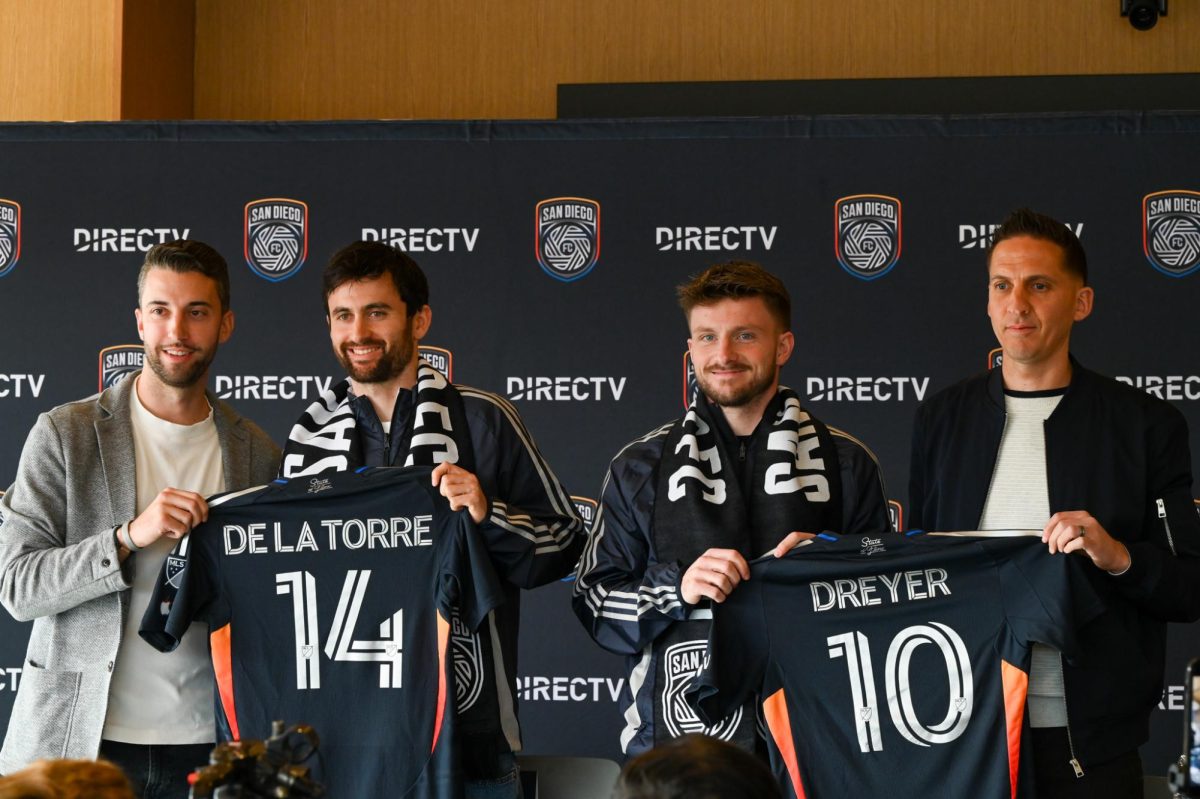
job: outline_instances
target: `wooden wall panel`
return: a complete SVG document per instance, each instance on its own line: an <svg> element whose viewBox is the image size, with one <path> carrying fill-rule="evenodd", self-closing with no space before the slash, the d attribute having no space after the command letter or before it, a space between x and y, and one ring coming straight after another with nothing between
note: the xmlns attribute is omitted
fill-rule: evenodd
<svg viewBox="0 0 1200 799"><path fill-rule="evenodd" d="M194 40L196 0L121 0L123 8L121 31L119 119L189 119L193 113Z"/></svg>
<svg viewBox="0 0 1200 799"><path fill-rule="evenodd" d="M0 49L0 121L43 120L111 120L119 118L119 48L120 0L0 0L0 29L3 39Z"/></svg>
<svg viewBox="0 0 1200 799"><path fill-rule="evenodd" d="M1176 2L1154 31L1139 33L1118 15L1119 0L836 0L289 0L197 0L195 109L197 118L300 119L335 118L552 118L557 83L596 82L1181 72L1200 71L1200 3Z"/></svg>

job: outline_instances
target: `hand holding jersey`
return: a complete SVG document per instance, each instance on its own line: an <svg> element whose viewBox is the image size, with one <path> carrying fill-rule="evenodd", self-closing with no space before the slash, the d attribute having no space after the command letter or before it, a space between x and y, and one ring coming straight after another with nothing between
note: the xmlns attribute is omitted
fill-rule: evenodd
<svg viewBox="0 0 1200 799"><path fill-rule="evenodd" d="M680 588L682 597L687 604L695 605L704 597L719 603L724 601L732 590L743 580L748 580L750 576L748 562L737 550L716 548L710 548L693 563L684 574ZM770 551L775 558L782 557L801 542L813 538L815 534L796 531L789 534Z"/></svg>
<svg viewBox="0 0 1200 799"><path fill-rule="evenodd" d="M1095 566L1113 574L1124 573L1131 566L1131 557L1127 547L1112 537L1098 520L1085 510L1056 512L1046 524L1042 534L1042 541L1047 544L1051 553L1068 553L1079 552L1089 557Z"/></svg>
<svg viewBox="0 0 1200 799"><path fill-rule="evenodd" d="M163 489L146 509L128 524L127 532L129 537L139 549L148 546L163 537L177 539L188 533L191 529L208 519L208 505L202 495L192 491L168 487Z"/></svg>
<svg viewBox="0 0 1200 799"><path fill-rule="evenodd" d="M432 484L439 489L442 496L448 499L452 510L467 509L476 525L482 523L487 515L489 504L476 475L450 462L441 462L432 472Z"/></svg>

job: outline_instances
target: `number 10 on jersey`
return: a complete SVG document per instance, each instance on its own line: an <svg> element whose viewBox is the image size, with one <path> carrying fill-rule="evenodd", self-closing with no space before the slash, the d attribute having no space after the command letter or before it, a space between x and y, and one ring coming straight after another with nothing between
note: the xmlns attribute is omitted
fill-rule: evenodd
<svg viewBox="0 0 1200 799"><path fill-rule="evenodd" d="M402 688L403 608L379 624L379 640L362 640L354 638L362 603L371 575L371 570L348 570L345 578L332 625L324 647L325 655L335 661L380 662L380 688ZM316 580L310 572L296 572L276 574L276 595L292 594L296 650L297 689L320 689L320 667Z"/></svg>
<svg viewBox="0 0 1200 799"><path fill-rule="evenodd" d="M885 687L889 712L896 730L908 741L922 747L950 742L962 735L970 721L973 708L973 683L971 666L963 639L951 628L939 622L906 627L894 637L887 651L885 666ZM882 750L882 726L879 713L870 643L866 635L858 631L827 637L830 659L846 658L855 723L860 749L864 753ZM925 726L917 716L912 697L910 677L912 655L917 648L926 644L936 645L945 662L949 683L949 701L945 718L931 726Z"/></svg>

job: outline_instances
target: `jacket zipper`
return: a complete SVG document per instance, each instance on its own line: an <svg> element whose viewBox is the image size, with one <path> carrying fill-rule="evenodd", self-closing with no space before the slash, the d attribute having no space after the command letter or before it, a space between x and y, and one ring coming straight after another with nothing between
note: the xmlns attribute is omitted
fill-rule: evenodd
<svg viewBox="0 0 1200 799"><path fill-rule="evenodd" d="M1065 727L1068 741L1068 749L1071 756L1069 762L1074 772L1076 778L1082 778L1084 775L1084 770L1076 755L1073 744L1073 739L1071 733L1068 709L1064 690L1063 706L1066 723ZM1060 677L1065 689L1065 676L1063 672L1061 653L1058 662Z"/></svg>
<svg viewBox="0 0 1200 799"><path fill-rule="evenodd" d="M1167 538L1167 542L1173 556L1177 556L1176 548L1174 543L1166 510L1164 500L1160 498L1156 500L1158 518L1162 520L1162 524Z"/></svg>

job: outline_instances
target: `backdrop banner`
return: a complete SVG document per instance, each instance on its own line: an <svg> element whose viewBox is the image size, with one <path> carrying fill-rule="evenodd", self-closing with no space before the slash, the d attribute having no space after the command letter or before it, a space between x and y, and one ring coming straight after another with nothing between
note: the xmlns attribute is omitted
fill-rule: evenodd
<svg viewBox="0 0 1200 799"><path fill-rule="evenodd" d="M680 414L691 391L684 319L675 303L673 287L710 264L735 258L756 260L781 276L793 294L796 349L783 378L820 418L866 441L883 465L898 526L903 527L912 418L922 399L997 362L986 307L986 257L990 232L1010 210L1025 205L1059 218L1079 234L1089 255L1096 311L1076 328L1072 351L1083 364L1170 401L1189 418L1193 454L1200 449L1200 366L1196 317L1200 282L1200 113L1035 116L707 119L682 121L8 124L0 127L0 487L11 484L27 432L40 411L94 393L142 364L134 316L136 275L145 251L160 241L189 236L211 243L230 261L236 330L211 369L210 387L281 442L303 408L342 374L331 352L321 299L320 272L331 253L355 239L387 241L408 250L430 277L434 318L425 353L457 382L492 390L514 401L547 458L590 520L608 461L624 444ZM525 594L518 684L527 753L619 756L616 698L625 687L621 661L595 646L571 613L569 581ZM1144 754L1148 773L1162 773L1181 748L1184 663L1200 653L1200 629L1173 625L1164 698ZM21 676L28 627L0 612L0 729L4 728Z"/></svg>

